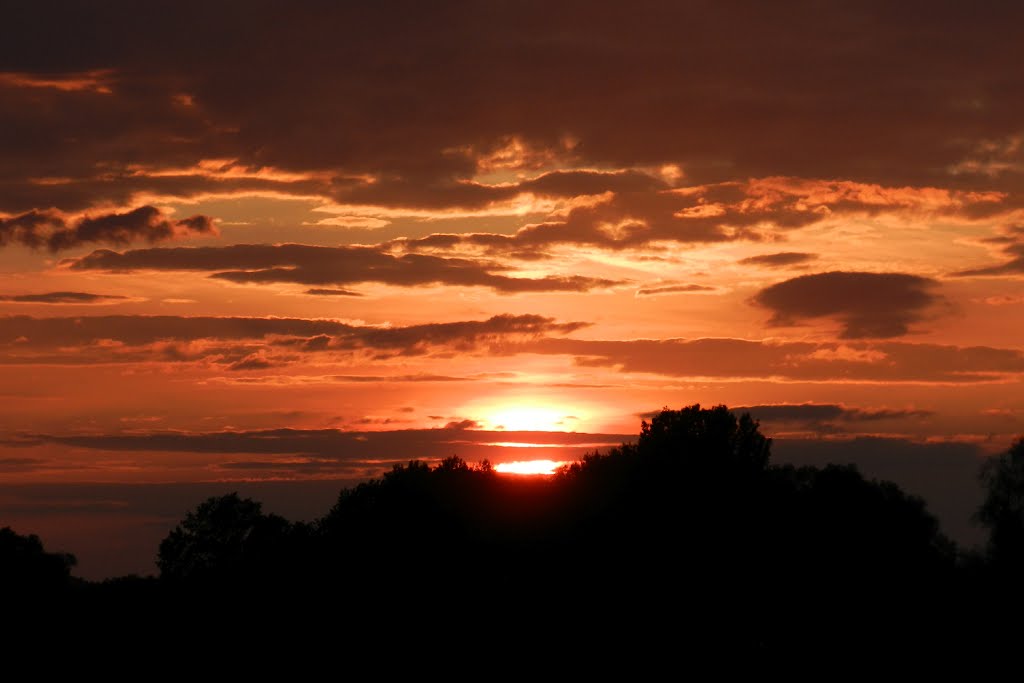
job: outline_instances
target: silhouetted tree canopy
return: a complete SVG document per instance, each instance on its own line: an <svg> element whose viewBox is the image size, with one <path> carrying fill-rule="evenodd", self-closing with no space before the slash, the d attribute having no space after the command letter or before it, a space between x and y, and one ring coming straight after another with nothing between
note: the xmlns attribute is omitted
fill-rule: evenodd
<svg viewBox="0 0 1024 683"><path fill-rule="evenodd" d="M716 471L735 476L762 472L768 465L771 441L760 433L758 423L746 412L738 418L723 405L704 410L697 404L678 410L665 409L649 422L643 421L637 447L639 455L664 459L672 459L695 474L707 476Z"/></svg>
<svg viewBox="0 0 1024 683"><path fill-rule="evenodd" d="M988 546L989 557L996 566L1006 570L1024 570L1024 437L1014 443L1006 453L988 460L982 467L981 479L987 490L987 495L977 513L977 520L989 529L990 535Z"/></svg>
<svg viewBox="0 0 1024 683"><path fill-rule="evenodd" d="M212 497L187 514L185 518L160 544L157 562L162 578L174 581L189 580L209 581L250 579L253 575L271 572L283 561L282 555L287 549L287 542L293 531L292 525L281 516L264 514L260 503L247 498L240 498L236 492L218 497Z"/></svg>
<svg viewBox="0 0 1024 683"><path fill-rule="evenodd" d="M612 576L635 583L638 594L669 591L671 599L683 601L699 585L729 592L729 600L758 600L763 586L742 578L752 571L780 586L821 585L848 578L895 586L913 576L915 581L952 567L954 550L921 500L907 495L893 484L865 480L854 467L800 468L770 466L770 443L747 413L738 417L722 405L709 408L696 405L665 411L642 423L638 443L591 454L551 478L516 478L495 473L488 465L474 467L454 456L433 465L415 459L395 467L381 477L342 491L335 506L323 519L302 533L280 517L263 514L258 503L232 494L204 502L161 543L159 562L162 577L173 580L222 577L268 580L287 575L286 567L305 562L303 582L382 589L411 575L431 583L455 575L483 575L526 592L544 591L552 574L575 576L576 585L598 590Z"/></svg>
<svg viewBox="0 0 1024 683"><path fill-rule="evenodd" d="M0 593L12 597L21 597L63 590L69 586L71 569L76 563L76 558L72 554L46 552L40 539L35 535L22 536L16 533L9 527L0 528Z"/></svg>

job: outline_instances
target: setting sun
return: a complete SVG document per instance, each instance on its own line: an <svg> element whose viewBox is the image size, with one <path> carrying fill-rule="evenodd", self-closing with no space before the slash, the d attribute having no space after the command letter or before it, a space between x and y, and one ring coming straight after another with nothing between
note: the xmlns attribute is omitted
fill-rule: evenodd
<svg viewBox="0 0 1024 683"><path fill-rule="evenodd" d="M541 460L521 461L496 464L493 468L500 473L522 475L553 475L558 468L568 464L566 461L557 461L546 459Z"/></svg>

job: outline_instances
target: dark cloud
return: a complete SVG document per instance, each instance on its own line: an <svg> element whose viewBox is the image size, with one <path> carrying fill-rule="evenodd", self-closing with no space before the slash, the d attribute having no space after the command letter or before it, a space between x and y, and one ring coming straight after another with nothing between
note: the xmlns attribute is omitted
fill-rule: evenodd
<svg viewBox="0 0 1024 683"><path fill-rule="evenodd" d="M102 205L132 206L140 196L170 197L191 200L211 195L229 196L236 195L290 196L299 197L321 196L326 199L333 192L360 181L339 176L331 182L312 176L259 177L260 169L248 169L203 159L202 151L197 148L188 164L199 160L199 164L190 168L145 167L125 160L133 158L129 150L128 156L108 159L101 163L102 169L79 169L84 175L75 178L37 179L21 186L24 191L17 197L0 197L9 201L8 209L18 213L38 206L58 206L62 211L76 212L94 209L98 198L103 200Z"/></svg>
<svg viewBox="0 0 1024 683"><path fill-rule="evenodd" d="M455 376L428 374L424 373L409 375L320 375L307 376L281 375L245 376L225 378L218 378L219 381L237 384L256 385L288 385L311 384L356 383L377 383L381 384L392 383L422 382L426 383L437 382L469 382L480 381L487 378L479 376Z"/></svg>
<svg viewBox="0 0 1024 683"><path fill-rule="evenodd" d="M636 291L636 296L649 296L665 294L714 291L715 287L693 284L665 284L665 285L642 287Z"/></svg>
<svg viewBox="0 0 1024 683"><path fill-rule="evenodd" d="M639 372L671 377L790 380L794 381L963 383L996 381L1024 374L1024 352L1014 349L891 342L871 343L857 342L833 343L751 341L739 339L655 340L607 341L547 338L508 348L525 352L573 356L579 366L614 367L623 372Z"/></svg>
<svg viewBox="0 0 1024 683"><path fill-rule="evenodd" d="M45 234L64 229L64 221L58 214L35 211L31 211L20 215L6 218L0 218L0 246L5 246L10 243L19 243L32 248L42 247L46 242Z"/></svg>
<svg viewBox="0 0 1024 683"><path fill-rule="evenodd" d="M99 250L81 258L68 261L66 265L75 270L133 271L138 270L175 270L212 271L211 277L239 283L293 283L307 285L338 285L374 282L397 286L412 286L433 284L488 287L502 293L561 291L582 291L615 285L617 281L576 275L523 278L501 274L509 268L495 262L410 253L399 256L386 251L384 247L351 246L329 247L294 244L274 245L253 245L239 244L224 247L156 248L119 252Z"/></svg>
<svg viewBox="0 0 1024 683"><path fill-rule="evenodd" d="M997 265L961 271L953 274L955 276L1017 276L1024 275L1024 226L1013 226L1006 229L1002 235L988 239L987 242L1001 246L1003 251L1010 260Z"/></svg>
<svg viewBox="0 0 1024 683"><path fill-rule="evenodd" d="M491 185L465 180L446 180L439 182L426 182L421 178L385 177L374 182L354 185L332 195L335 200L343 203L376 205L400 208L428 210L457 208L470 210L483 208L496 202L508 201L526 193L541 197L571 197L601 194L607 192L647 192L665 188L663 181L645 173L636 171L601 172L597 171L576 170L572 171L552 171L524 181Z"/></svg>
<svg viewBox="0 0 1024 683"><path fill-rule="evenodd" d="M228 370L235 371L264 370L280 364L268 359L260 352L250 354L228 366Z"/></svg>
<svg viewBox="0 0 1024 683"><path fill-rule="evenodd" d="M331 375L326 377L331 381L367 383L372 382L451 382L474 381L480 378L426 374L418 374L416 375L386 375L382 376L356 375ZM402 408L403 413L404 412L413 410Z"/></svg>
<svg viewBox="0 0 1024 683"><path fill-rule="evenodd" d="M603 172L602 171L554 171L523 182L518 185L519 190L545 196L565 196L570 197L600 194L607 192L625 193L648 192L666 188L666 183L662 180L637 171Z"/></svg>
<svg viewBox="0 0 1024 683"><path fill-rule="evenodd" d="M538 315L499 315L486 320L437 323L388 328L357 326L330 320L161 316L94 316L42 318L10 316L0 318L0 361L7 363L175 362L207 360L231 365L254 355L269 362L286 363L316 352L367 352L383 356L424 354L436 350L501 354L536 353L571 356L579 366L614 367L623 371L682 377L781 379L803 381L930 382L953 383L997 381L1024 373L1024 353L1018 350L978 346L970 347L890 342L763 342L737 339L657 340L607 341L558 338L587 326L582 322L561 323ZM391 376L338 375L338 381L393 381ZM412 375L401 381L450 381L448 376Z"/></svg>
<svg viewBox="0 0 1024 683"><path fill-rule="evenodd" d="M0 246L15 243L34 248L46 247L51 251L56 252L94 243L125 245L137 241L154 243L191 235L216 234L216 230L210 217L198 215L175 221L153 206L143 206L126 213L84 217L70 223L60 214L54 211L33 211L9 218L0 218Z"/></svg>
<svg viewBox="0 0 1024 683"><path fill-rule="evenodd" d="M178 362L205 360L228 364L231 370L261 370L296 359L296 353L365 351L406 355L422 354L440 346L456 351L472 351L484 346L505 344L553 334L567 334L588 325L580 322L560 323L548 317L528 315L496 315L486 320L434 323L386 328L354 325L323 319L156 316L95 316L38 318L27 316L0 316L0 361L25 363L40 362L72 363L161 361Z"/></svg>
<svg viewBox="0 0 1024 683"><path fill-rule="evenodd" d="M476 233L460 234L436 234L414 239L398 239L393 244L412 251L445 250L461 246L481 249L486 253L528 259L544 258L549 248L559 245L586 245L615 250L648 246L661 242L708 243L743 239L760 240L776 238L779 231L799 229L840 216L872 216L885 212L911 212L919 214L958 214L978 204L999 204L1004 195L954 191L885 187L847 181L807 180L777 177L736 182L726 182L680 188L610 193L549 216L542 222L528 224L512 234ZM754 257L743 262L771 266L795 265L817 257L813 254L787 252Z"/></svg>
<svg viewBox="0 0 1024 683"><path fill-rule="evenodd" d="M792 265L805 263L817 258L816 254L797 252L780 252L776 253L759 255L741 259L738 263L746 265L754 265L772 267L784 267Z"/></svg>
<svg viewBox="0 0 1024 683"><path fill-rule="evenodd" d="M813 425L838 421L843 422L873 422L883 420L892 420L912 418L917 419L932 416L932 411L912 409L871 409L851 408L836 404L809 404L786 404L743 406L732 408L736 413L749 412L754 418L767 422L786 422L805 423Z"/></svg>
<svg viewBox="0 0 1024 683"><path fill-rule="evenodd" d="M142 434L70 435L32 435L32 439L74 447L114 451L205 453L212 454L232 454L293 455L330 458L336 463L363 460L429 458L444 458L461 448L479 452L496 444L510 442L583 449L600 445L611 446L635 439L635 435L530 431L478 430L473 420L452 421L443 428L378 431L365 431L281 429L198 433L158 432Z"/></svg>
<svg viewBox="0 0 1024 683"><path fill-rule="evenodd" d="M67 291L33 294L9 295L0 295L0 302L58 304L85 304L102 303L127 299L128 297L117 295L109 295Z"/></svg>
<svg viewBox="0 0 1024 683"><path fill-rule="evenodd" d="M589 245L609 249L635 248L660 241L691 243L719 242L743 238L759 239L764 228L789 229L804 227L829 216L805 198L782 187L768 192L736 183L724 183L678 191L622 192L570 209L566 214L525 226L512 235L482 233L457 236L434 236L404 242L411 249L459 244L483 248L489 253L508 254L525 253L529 258L542 248L563 244ZM760 201L751 201L750 193L758 194Z"/></svg>
<svg viewBox="0 0 1024 683"><path fill-rule="evenodd" d="M769 325L793 325L807 319L830 317L838 319L842 325L841 338L847 339L896 337L907 334L909 324L921 320L928 310L943 300L932 292L939 284L931 279L900 273L828 272L797 277L765 288L753 297L753 302L774 312Z"/></svg>
<svg viewBox="0 0 1024 683"><path fill-rule="evenodd" d="M800 2L780 10L756 2L702 3L521 2L478 6L457 2L438 7L311 3L282 12L274 3L251 2L242 20L235 8L187 1L155 7L142 18L123 0L88 9L42 0L8 15L0 121L0 210L19 213L40 207L68 208L76 202L123 204L124 180L136 182L134 192L160 193L173 169L213 191L224 179L181 172L204 159L232 159L241 167L315 175L320 195L409 206L482 206L515 192L631 191L651 180L543 177L544 181L513 181L510 188L471 182L477 171L534 172L555 166L583 169L650 168L677 162L690 183L776 175L850 179L896 185L1019 187L1019 113L1024 107L1024 77L1015 67L1022 55L1018 33L1024 11L1013 2L978 8L947 0L893 10L891 3L868 1L851 6ZM148 175L113 163L164 169ZM362 173L376 182L352 183ZM189 49L175 49L187 34Z"/></svg>
<svg viewBox="0 0 1024 683"><path fill-rule="evenodd" d="M45 469L50 463L44 459L34 458L17 458L9 457L7 458L0 458L0 472L20 473L27 472L33 472Z"/></svg>
<svg viewBox="0 0 1024 683"><path fill-rule="evenodd" d="M117 315L39 318L19 315L3 317L0 327L0 345L24 345L45 348L67 345L86 345L105 340L133 346L163 341L189 341L205 339L233 340L262 339L274 336L290 336L309 337L319 334L338 336L350 334L362 328L330 320L315 320L292 318L271 318L156 316Z"/></svg>
<svg viewBox="0 0 1024 683"><path fill-rule="evenodd" d="M492 342L498 343L511 342L517 339L540 337L552 334L566 334L587 327L588 323L577 322L559 323L550 318L534 315L499 315L484 321L471 321L447 323L432 323L402 327L380 328L366 327L357 329L355 335L361 345L376 348L413 351L428 345L452 344L457 348ZM342 348L347 340L341 340Z"/></svg>
<svg viewBox="0 0 1024 683"><path fill-rule="evenodd" d="M478 421L470 419L462 419L464 420L450 421L443 427L446 429L454 429L458 430L469 429L478 429L482 426Z"/></svg>
<svg viewBox="0 0 1024 683"><path fill-rule="evenodd" d="M304 294L318 296L338 296L355 297L364 296L360 293L351 290L339 289L311 288L306 290Z"/></svg>

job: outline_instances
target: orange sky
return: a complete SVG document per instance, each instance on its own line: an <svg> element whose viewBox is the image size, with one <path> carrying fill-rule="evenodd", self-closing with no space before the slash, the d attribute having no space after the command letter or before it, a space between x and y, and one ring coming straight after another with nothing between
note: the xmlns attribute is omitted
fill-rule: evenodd
<svg viewBox="0 0 1024 683"><path fill-rule="evenodd" d="M60 487L39 498L30 487L332 480L357 481L410 458L565 459L630 438L649 411L697 403L749 407L776 440L776 461L860 460L949 512L942 522L964 535L969 466L1024 433L1024 79L1019 6L974 9L955 2L922 5L717 3L377 3L348 7L311 3L208 7L181 2L144 17L112 2L97 7L20 7L0 65L0 521L20 522L70 542L84 517L64 512ZM147 569L116 560L108 542L83 573ZM94 515L120 509L116 487L84 506ZM149 523L154 537L179 515L170 506ZM937 474L931 455L964 467ZM93 538L122 523L95 522Z"/></svg>

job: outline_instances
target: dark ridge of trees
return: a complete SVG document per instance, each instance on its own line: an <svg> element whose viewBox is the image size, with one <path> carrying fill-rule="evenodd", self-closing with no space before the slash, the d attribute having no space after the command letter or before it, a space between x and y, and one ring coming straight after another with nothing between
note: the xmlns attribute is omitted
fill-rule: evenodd
<svg viewBox="0 0 1024 683"><path fill-rule="evenodd" d="M0 596L6 600L21 599L29 599L63 593L69 590L75 582L70 573L72 568L76 563L76 558L72 554L47 552L38 536L34 535L23 536L16 533L9 527L5 527L0 530Z"/></svg>
<svg viewBox="0 0 1024 683"><path fill-rule="evenodd" d="M748 415L696 405L664 411L643 424L638 442L587 456L550 478L498 475L487 463L473 466L454 456L432 466L414 459L377 478L341 492L332 510L312 524L294 524L233 493L208 499L185 517L159 546L159 581L126 577L76 594L90 607L115 605L146 622L146 608L159 611L166 623L222 624L222 614L243 614L253 624L282 612L331 614L331 632L353 644L422 637L443 623L462 639L547 638L614 658L626 652L738 655L768 662L787 658L925 656L936 651L973 652L1013 640L995 616L995 605L1024 606L1016 572L1024 561L1024 439L983 470L990 494L977 518L993 532L985 557L962 554L943 534L922 500L889 483L865 479L854 466L780 467L770 463L771 442ZM7 587L27 580L5 572Z"/></svg>

